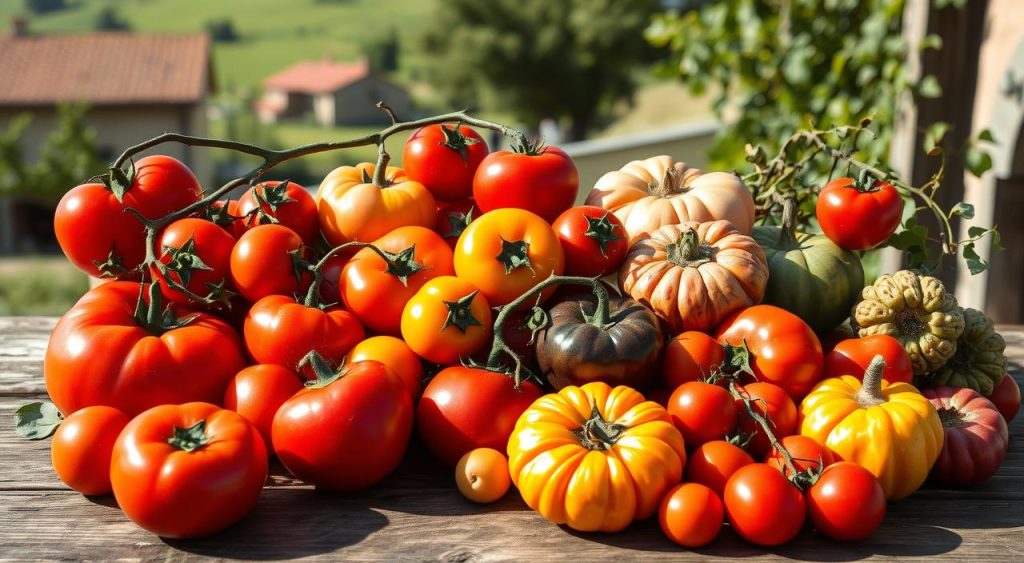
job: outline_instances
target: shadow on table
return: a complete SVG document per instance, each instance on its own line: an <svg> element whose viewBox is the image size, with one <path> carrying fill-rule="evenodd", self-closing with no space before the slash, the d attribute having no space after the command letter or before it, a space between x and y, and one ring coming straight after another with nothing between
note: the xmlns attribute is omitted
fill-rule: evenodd
<svg viewBox="0 0 1024 563"><path fill-rule="evenodd" d="M367 507L363 502L338 495L324 494L308 489L270 489L265 491L253 511L238 523L219 533L202 539L184 540L162 539L168 546L189 553L213 557L226 557L259 560L274 560L329 553L346 546L356 544L388 524L387 517Z"/></svg>

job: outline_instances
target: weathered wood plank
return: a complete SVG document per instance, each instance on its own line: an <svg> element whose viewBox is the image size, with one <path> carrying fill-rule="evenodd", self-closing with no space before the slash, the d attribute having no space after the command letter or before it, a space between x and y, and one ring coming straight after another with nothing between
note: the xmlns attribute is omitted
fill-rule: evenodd
<svg viewBox="0 0 1024 563"><path fill-rule="evenodd" d="M48 317L1 317L0 322L0 395L31 395L45 392L42 374L42 363L48 339L57 319Z"/></svg>

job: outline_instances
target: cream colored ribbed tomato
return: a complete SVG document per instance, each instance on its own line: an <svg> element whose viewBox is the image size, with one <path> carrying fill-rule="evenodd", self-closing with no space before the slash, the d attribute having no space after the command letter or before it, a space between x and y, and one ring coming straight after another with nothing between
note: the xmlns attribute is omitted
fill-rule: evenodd
<svg viewBox="0 0 1024 563"><path fill-rule="evenodd" d="M613 532L622 530L634 520L647 518L654 514L667 490L680 482L686 458L683 438L665 409L653 401L646 401L640 393L626 386L611 387L604 382L591 382L580 387L568 386L538 399L520 416L508 443L510 476L527 504L551 522L565 524L576 530Z"/></svg>
<svg viewBox="0 0 1024 563"><path fill-rule="evenodd" d="M731 313L761 302L768 278L768 267L764 251L751 237L738 232L735 226L725 220L701 223L691 222L663 226L637 241L630 249L619 273L619 282L624 292L649 307L669 325L672 334L695 330L705 332L714 328Z"/></svg>
<svg viewBox="0 0 1024 563"><path fill-rule="evenodd" d="M609 210L622 222L632 242L662 226L691 221L704 222L718 220L726 220L732 223L741 234L749 235L752 231L755 214L755 208L751 192L735 174L720 172L705 173L682 162L675 162L671 157L663 155L628 163L619 170L606 173L597 182L586 199L586 205L598 206Z"/></svg>

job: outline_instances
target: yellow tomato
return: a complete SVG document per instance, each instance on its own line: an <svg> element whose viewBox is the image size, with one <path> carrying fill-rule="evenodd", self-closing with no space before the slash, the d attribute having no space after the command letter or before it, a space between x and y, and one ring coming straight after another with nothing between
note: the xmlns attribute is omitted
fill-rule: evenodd
<svg viewBox="0 0 1024 563"><path fill-rule="evenodd" d="M432 195L421 183L409 180L401 168L387 167L383 186L374 185L371 180L376 166L371 163L361 163L355 166L342 166L329 173L320 184L316 197L320 226L327 240L333 245L354 241L372 242L399 227L413 225L433 228L436 221L437 205Z"/></svg>
<svg viewBox="0 0 1024 563"><path fill-rule="evenodd" d="M466 453L459 461L456 467L455 474L456 483L460 492L469 500L479 503L492 503L503 497L510 487L511 481L506 457L500 452L491 448L477 448Z"/></svg>
<svg viewBox="0 0 1024 563"><path fill-rule="evenodd" d="M623 529L634 520L652 517L667 490L680 482L686 457L683 439L666 410L629 387L621 386L613 388L603 382L593 382L580 387L570 386L536 400L520 417L508 443L509 465L511 476L527 504L551 522L565 524L576 530L615 532Z"/></svg>
<svg viewBox="0 0 1024 563"><path fill-rule="evenodd" d="M407 303L401 318L401 334L408 346L420 357L437 364L451 364L476 352L489 340L492 333L492 315L488 301L479 290L467 281L451 276L440 276L425 283Z"/></svg>
<svg viewBox="0 0 1024 563"><path fill-rule="evenodd" d="M942 449L944 432L935 407L909 383L889 383L881 379L885 364L881 356L875 356L862 380L849 374L821 381L800 405L800 434L810 437L834 451L843 460L857 463L878 477L888 500L903 498L914 492L923 484Z"/></svg>

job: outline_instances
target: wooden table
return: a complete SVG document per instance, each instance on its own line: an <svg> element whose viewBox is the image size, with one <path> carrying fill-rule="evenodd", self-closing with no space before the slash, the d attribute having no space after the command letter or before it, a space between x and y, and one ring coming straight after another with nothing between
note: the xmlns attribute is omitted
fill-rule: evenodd
<svg viewBox="0 0 1024 563"><path fill-rule="evenodd" d="M617 534L582 534L549 523L525 506L514 490L496 504L481 507L464 500L454 487L450 472L436 469L414 445L401 468L373 490L357 495L324 494L291 479L279 464L272 465L270 481L254 511L228 530L209 538L189 541L164 540L135 526L116 508L112 497L87 498L67 489L53 474L49 459L49 441L28 442L13 433L13 414L18 405L46 397L41 372L47 338L55 318L0 318L0 418L5 422L0 425L0 558L35 559L73 559L231 557L249 559L313 558L446 560L529 559L589 560L730 557L783 557L819 560L846 560L880 556L940 556L971 560L1024 559L1024 414L1012 423L1010 451L999 473L987 485L971 491L924 489L906 500L891 503L884 524L868 541L854 544L835 543L807 530L787 546L764 551L744 542L726 526L714 544L692 553L679 548L663 537L655 521L640 522ZM1024 383L1024 327L1003 327L1013 376Z"/></svg>

